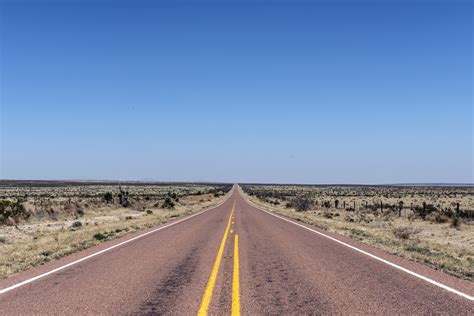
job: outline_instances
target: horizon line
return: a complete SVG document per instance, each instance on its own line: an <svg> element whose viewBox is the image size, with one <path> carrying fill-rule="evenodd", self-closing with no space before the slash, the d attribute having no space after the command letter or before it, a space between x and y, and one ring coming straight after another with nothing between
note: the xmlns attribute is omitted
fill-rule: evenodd
<svg viewBox="0 0 474 316"><path fill-rule="evenodd" d="M82 182L86 183L90 182L97 183L120 183L165 184L232 184L255 185L275 185L316 186L454 186L467 187L474 186L474 183L459 182L407 182L377 183L307 183L285 182L253 182L217 181L206 181L202 180L196 181L157 180L145 179L141 180L127 179L6 179L0 178L0 183L5 182L72 182L70 183L78 182Z"/></svg>

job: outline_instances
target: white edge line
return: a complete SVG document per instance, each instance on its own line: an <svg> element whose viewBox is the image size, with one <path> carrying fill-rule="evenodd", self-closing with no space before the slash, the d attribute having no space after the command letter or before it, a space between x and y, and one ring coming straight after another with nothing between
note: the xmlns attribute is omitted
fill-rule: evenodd
<svg viewBox="0 0 474 316"><path fill-rule="evenodd" d="M6 288L0 290L0 294L3 294L17 288L57 272L76 264L121 246L130 242L146 236L177 224L187 220L211 210L215 209L219 207L229 200L234 190L232 189L228 194L228 196L225 200L218 204L196 213L181 219L157 228L147 232L124 241L120 243L87 256L54 269L29 279L23 281Z"/></svg>
<svg viewBox="0 0 474 316"><path fill-rule="evenodd" d="M262 209L251 201L244 198L250 205L259 210L263 212L267 213L280 219L301 227L338 243L368 256L372 258L388 265L411 275L443 289L450 292L474 302L474 297L450 287L429 278L412 271L389 261L374 255L370 253L346 243L335 238L315 230L311 228L301 224L295 222L286 218L263 209Z"/></svg>

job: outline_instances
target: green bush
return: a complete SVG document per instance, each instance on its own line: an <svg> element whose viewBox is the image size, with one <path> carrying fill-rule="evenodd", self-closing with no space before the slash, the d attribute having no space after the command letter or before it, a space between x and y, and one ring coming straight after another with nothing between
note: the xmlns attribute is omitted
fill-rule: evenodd
<svg viewBox="0 0 474 316"><path fill-rule="evenodd" d="M164 202L162 206L162 208L171 209L173 209L175 205L175 204L170 197L166 197Z"/></svg>
<svg viewBox="0 0 474 316"><path fill-rule="evenodd" d="M106 192L105 194L104 192L103 198L106 202L107 204L112 202L113 200L113 196L112 192Z"/></svg>
<svg viewBox="0 0 474 316"><path fill-rule="evenodd" d="M95 239L100 241L106 239L107 239L107 235L102 233L98 233L94 235L94 237Z"/></svg>

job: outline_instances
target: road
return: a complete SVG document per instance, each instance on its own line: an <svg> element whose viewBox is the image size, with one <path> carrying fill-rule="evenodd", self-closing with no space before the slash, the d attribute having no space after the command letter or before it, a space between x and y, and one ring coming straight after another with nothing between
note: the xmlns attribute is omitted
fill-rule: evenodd
<svg viewBox="0 0 474 316"><path fill-rule="evenodd" d="M199 314L358 314L418 314L437 313L459 315L474 314L474 286L472 282L451 277L422 265L407 261L343 237L276 217L254 207L245 200L237 188L222 205L168 226L136 234L102 244L59 260L0 281L0 315L50 314L176 314L180 315Z"/></svg>

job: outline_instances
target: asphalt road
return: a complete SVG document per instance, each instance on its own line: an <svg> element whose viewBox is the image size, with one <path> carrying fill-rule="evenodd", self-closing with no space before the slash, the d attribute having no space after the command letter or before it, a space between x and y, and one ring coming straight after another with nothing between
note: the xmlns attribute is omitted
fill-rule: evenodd
<svg viewBox="0 0 474 316"><path fill-rule="evenodd" d="M437 314L474 315L474 283L451 277L422 265L398 258L352 240L316 229L310 230L269 214L250 205L236 189L222 205L158 230L149 230L146 236L139 237L143 232L112 241L0 281L0 315L53 314L222 314L408 314ZM30 279L59 268L59 270L32 281ZM28 283L12 288L24 281ZM89 259L75 262L91 255ZM344 244L327 237L335 238Z"/></svg>

